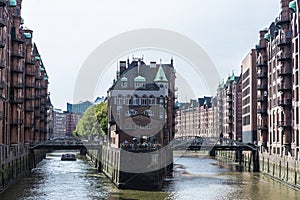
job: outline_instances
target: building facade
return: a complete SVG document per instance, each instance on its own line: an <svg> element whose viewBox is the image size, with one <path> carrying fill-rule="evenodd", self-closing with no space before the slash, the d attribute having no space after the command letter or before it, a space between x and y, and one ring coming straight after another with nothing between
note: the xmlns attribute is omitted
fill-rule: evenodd
<svg viewBox="0 0 300 200"><path fill-rule="evenodd" d="M142 58L134 58L132 62L120 61L119 68L112 87L108 91L107 97L108 107L108 145L103 147L102 155L103 171L119 188L143 188L152 189L161 187L164 179L171 171L173 167L173 152L168 146L175 136L175 71L172 59L170 64L157 64L151 61L150 65L146 65Z"/></svg>
<svg viewBox="0 0 300 200"><path fill-rule="evenodd" d="M48 123L48 114L49 106L47 102L49 97L48 90L48 76L40 54L36 45L32 42L33 35L33 31L24 26L24 21L21 16L21 8L22 0L11 0L9 1L0 1L0 96L0 165L2 169L0 173L0 190L23 174L33 165L29 158L29 145L36 142L40 142L46 140L49 130L47 129ZM39 160L38 154L35 161ZM16 159L19 163L17 168ZM8 174L12 172L14 176Z"/></svg>
<svg viewBox="0 0 300 200"><path fill-rule="evenodd" d="M69 113L84 114L84 113L89 107L93 105L93 103L89 101L84 101L86 102L80 102L76 104L67 103L67 112ZM98 100L101 100L97 98L96 100L100 101Z"/></svg>
<svg viewBox="0 0 300 200"><path fill-rule="evenodd" d="M257 82L256 59L256 54L255 50L251 50L246 56L242 62L241 72L242 80L242 133L243 143L250 143L257 142L257 90L261 91L266 89L266 85L260 84L257 87ZM262 77L267 75L264 73L260 73L258 77Z"/></svg>
<svg viewBox="0 0 300 200"><path fill-rule="evenodd" d="M259 133L259 142L261 150L275 155L293 157L298 157L299 139L299 109L298 105L299 99L299 75L298 71L299 63L298 55L299 51L299 33L298 29L299 17L299 5L297 1L281 0L281 7L280 14L268 28L260 31L259 43L256 47L257 53L257 65L258 87L262 87L258 91L258 110L257 121Z"/></svg>
<svg viewBox="0 0 300 200"><path fill-rule="evenodd" d="M74 113L70 113L66 112L65 114L66 118L66 136L71 136L73 135L73 131L76 130L76 127L78 123L83 115L81 114Z"/></svg>
<svg viewBox="0 0 300 200"><path fill-rule="evenodd" d="M60 109L54 109L54 113L53 118L54 121L53 136L52 136L53 138L58 137L65 137L66 135L66 112L64 112Z"/></svg>
<svg viewBox="0 0 300 200"><path fill-rule="evenodd" d="M109 123L109 137L111 146L118 148L125 140L130 141L135 137L141 142L143 138L153 143L156 142L163 146L167 145L174 138L175 124L175 114L173 111L175 105L174 101L175 97L175 74L173 64L157 64L152 62L150 65L146 65L142 59L136 58L131 63L126 65L126 61L120 61L120 68L113 86L108 92L108 105L109 111L108 120L112 123ZM161 122L165 125L162 127Z"/></svg>

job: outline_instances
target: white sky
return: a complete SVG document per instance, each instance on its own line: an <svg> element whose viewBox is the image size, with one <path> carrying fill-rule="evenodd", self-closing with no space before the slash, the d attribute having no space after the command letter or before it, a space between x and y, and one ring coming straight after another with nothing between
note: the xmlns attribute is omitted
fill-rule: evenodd
<svg viewBox="0 0 300 200"><path fill-rule="evenodd" d="M222 78L226 76L233 70L239 75L242 60L258 40L258 31L270 25L279 12L279 0L219 0L215 1L191 0L184 1L180 0L93 0L23 0L22 13L26 26L34 31L33 36L34 40L37 44L50 79L50 89L52 102L56 108L61 108L65 109L67 101L72 103L75 81L81 66L92 51L109 38L124 32L140 28L159 28L172 30L185 35L199 44L208 54L214 62ZM196 97L204 96L206 91L196 91ZM107 91L97 91L98 95L105 95ZM182 97L189 99L185 93ZM159 61L160 57L155 59ZM82 100L86 100L84 96Z"/></svg>

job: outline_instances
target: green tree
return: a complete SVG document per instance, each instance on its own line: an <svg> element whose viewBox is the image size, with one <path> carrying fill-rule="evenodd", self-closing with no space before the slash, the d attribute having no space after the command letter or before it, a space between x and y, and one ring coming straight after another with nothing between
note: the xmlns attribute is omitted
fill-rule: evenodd
<svg viewBox="0 0 300 200"><path fill-rule="evenodd" d="M107 134L108 126L108 114L107 103L105 102L103 102L97 105L96 106L96 115L98 122L99 122L102 136L105 136Z"/></svg>
<svg viewBox="0 0 300 200"><path fill-rule="evenodd" d="M96 136L102 136L106 135L107 129L107 103L102 103L89 107L82 117L78 123L76 129L73 133L75 136L80 137L86 138L91 136L95 137Z"/></svg>

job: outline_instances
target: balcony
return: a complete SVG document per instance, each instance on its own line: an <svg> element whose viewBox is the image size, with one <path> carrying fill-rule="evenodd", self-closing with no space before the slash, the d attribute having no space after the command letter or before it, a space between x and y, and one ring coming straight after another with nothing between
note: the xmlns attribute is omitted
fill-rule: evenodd
<svg viewBox="0 0 300 200"><path fill-rule="evenodd" d="M268 100L267 96L257 96L257 102L264 102Z"/></svg>
<svg viewBox="0 0 300 200"><path fill-rule="evenodd" d="M25 128L30 129L34 128L34 124L32 123L27 123L26 125L25 123Z"/></svg>
<svg viewBox="0 0 300 200"><path fill-rule="evenodd" d="M33 112L34 111L34 107L32 106L28 106L28 104L25 108L25 112Z"/></svg>
<svg viewBox="0 0 300 200"><path fill-rule="evenodd" d="M41 75L37 75L36 78L38 80L42 80L43 79Z"/></svg>
<svg viewBox="0 0 300 200"><path fill-rule="evenodd" d="M23 89L24 85L23 83L19 82L13 82L12 85L13 88L22 89Z"/></svg>
<svg viewBox="0 0 300 200"><path fill-rule="evenodd" d="M19 125L23 124L23 120L21 119L16 119L11 121L11 125Z"/></svg>
<svg viewBox="0 0 300 200"><path fill-rule="evenodd" d="M258 60L257 63L257 67L266 67L268 65L267 62L268 61Z"/></svg>
<svg viewBox="0 0 300 200"><path fill-rule="evenodd" d="M287 13L283 15L281 14L279 18L278 16L275 20L275 25L279 28L281 28L282 25L286 23L289 23L291 20L290 14L288 13Z"/></svg>
<svg viewBox="0 0 300 200"><path fill-rule="evenodd" d="M13 66L11 70L12 72L19 73L23 73L24 71L24 67L20 66Z"/></svg>
<svg viewBox="0 0 300 200"><path fill-rule="evenodd" d="M35 71L33 70L26 70L25 73L26 76L35 76Z"/></svg>
<svg viewBox="0 0 300 200"><path fill-rule="evenodd" d="M11 54L12 57L15 57L19 59L25 58L25 56L24 52L18 51L13 51Z"/></svg>
<svg viewBox="0 0 300 200"><path fill-rule="evenodd" d="M231 117L233 116L233 112L232 111L228 111L227 113L226 111L226 116Z"/></svg>
<svg viewBox="0 0 300 200"><path fill-rule="evenodd" d="M292 104L292 99L282 99L278 100L278 106L291 106Z"/></svg>
<svg viewBox="0 0 300 200"><path fill-rule="evenodd" d="M282 46L291 44L291 37L285 37L281 38L278 42L278 46Z"/></svg>
<svg viewBox="0 0 300 200"><path fill-rule="evenodd" d="M5 7L7 3L7 0L0 0L0 7Z"/></svg>
<svg viewBox="0 0 300 200"><path fill-rule="evenodd" d="M226 119L226 123L229 124L233 124L233 122L232 118L228 118L230 119Z"/></svg>
<svg viewBox="0 0 300 200"><path fill-rule="evenodd" d="M259 44L255 46L257 51L263 50L266 49L266 44L263 44L259 45Z"/></svg>
<svg viewBox="0 0 300 200"><path fill-rule="evenodd" d="M233 102L233 99L230 97L226 99L228 103L229 101L229 103Z"/></svg>
<svg viewBox="0 0 300 200"><path fill-rule="evenodd" d="M27 94L26 96L26 100L34 100L35 98L36 97L32 94Z"/></svg>
<svg viewBox="0 0 300 200"><path fill-rule="evenodd" d="M258 72L257 74L257 78L267 78L267 74L268 76L267 72Z"/></svg>
<svg viewBox="0 0 300 200"><path fill-rule="evenodd" d="M7 24L7 20L2 16L0 19L0 27L5 27Z"/></svg>
<svg viewBox="0 0 300 200"><path fill-rule="evenodd" d="M267 114L267 108L258 108L257 111L258 114Z"/></svg>
<svg viewBox="0 0 300 200"><path fill-rule="evenodd" d="M5 64L4 59L3 59L1 60L0 61L0 69L6 68L5 67L5 66L4 62Z"/></svg>
<svg viewBox="0 0 300 200"><path fill-rule="evenodd" d="M11 102L15 104L20 104L24 103L24 98L20 97L13 97L15 98L11 98Z"/></svg>
<svg viewBox="0 0 300 200"><path fill-rule="evenodd" d="M277 70L277 75L279 76L292 75L292 68L283 67Z"/></svg>
<svg viewBox="0 0 300 200"><path fill-rule="evenodd" d="M25 36L22 34L12 34L12 41L19 43L24 43L25 41Z"/></svg>
<svg viewBox="0 0 300 200"><path fill-rule="evenodd" d="M0 81L0 90L4 90L6 86L6 82L4 81Z"/></svg>
<svg viewBox="0 0 300 200"><path fill-rule="evenodd" d="M291 84L281 83L278 85L278 91L281 91L292 90L292 85Z"/></svg>
<svg viewBox="0 0 300 200"><path fill-rule="evenodd" d="M28 82L24 85L28 88L35 88L35 83L29 82Z"/></svg>
<svg viewBox="0 0 300 200"><path fill-rule="evenodd" d="M277 60L280 61L284 61L291 60L292 56L292 53L279 53L281 54L277 55Z"/></svg>
<svg viewBox="0 0 300 200"><path fill-rule="evenodd" d="M0 48L4 48L5 46L5 42L2 38L0 41Z"/></svg>
<svg viewBox="0 0 300 200"><path fill-rule="evenodd" d="M41 118L41 114L39 110L35 110L34 114L35 116L35 118Z"/></svg>
<svg viewBox="0 0 300 200"><path fill-rule="evenodd" d="M266 125L258 125L257 128L259 130L264 131L268 130L268 126Z"/></svg>
<svg viewBox="0 0 300 200"><path fill-rule="evenodd" d="M291 121L279 121L278 123L278 127L287 128L287 127L291 127L292 125Z"/></svg>
<svg viewBox="0 0 300 200"><path fill-rule="evenodd" d="M34 58L30 59L26 59L25 64L31 65L35 65L36 62Z"/></svg>
<svg viewBox="0 0 300 200"><path fill-rule="evenodd" d="M229 96L230 96L234 93L232 93L232 89L230 87L229 90L228 89L226 95Z"/></svg>
<svg viewBox="0 0 300 200"><path fill-rule="evenodd" d="M267 84L262 83L258 83L260 84L257 84L257 89L260 90L266 90L267 88Z"/></svg>

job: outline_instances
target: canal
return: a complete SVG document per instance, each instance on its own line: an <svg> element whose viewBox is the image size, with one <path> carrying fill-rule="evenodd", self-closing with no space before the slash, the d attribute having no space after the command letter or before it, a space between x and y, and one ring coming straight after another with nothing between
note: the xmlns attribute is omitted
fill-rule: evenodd
<svg viewBox="0 0 300 200"><path fill-rule="evenodd" d="M126 190L118 190L101 174L94 169L83 159L79 159L76 161L60 161L61 152L55 152L49 155L27 176L22 179L16 184L0 195L0 200L85 200L108 199L132 200L143 199L153 199L157 200L164 199L183 199L209 199L207 200L216 199L234 199L273 200L282 199L295 200L300 199L300 192L292 189L270 179L258 173L239 172L234 164L230 163L222 163L208 157L189 154L182 157L175 157L175 167L174 178L168 179L162 190L157 192Z"/></svg>

